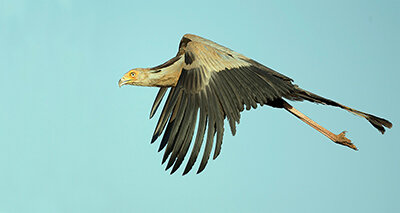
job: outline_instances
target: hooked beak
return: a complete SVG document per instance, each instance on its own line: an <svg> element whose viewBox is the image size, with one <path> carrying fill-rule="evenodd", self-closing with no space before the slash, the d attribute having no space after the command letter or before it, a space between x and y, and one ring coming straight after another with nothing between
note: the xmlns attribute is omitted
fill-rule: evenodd
<svg viewBox="0 0 400 213"><path fill-rule="evenodd" d="M125 83L125 82L120 79L118 83L119 87L123 86Z"/></svg>
<svg viewBox="0 0 400 213"><path fill-rule="evenodd" d="M119 81L118 83L119 87L120 87L129 83L130 81L130 79L126 79L126 78L124 75Z"/></svg>

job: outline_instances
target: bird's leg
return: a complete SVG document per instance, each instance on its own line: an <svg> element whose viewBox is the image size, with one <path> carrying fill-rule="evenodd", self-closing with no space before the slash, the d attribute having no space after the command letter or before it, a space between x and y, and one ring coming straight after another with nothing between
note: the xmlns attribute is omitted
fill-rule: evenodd
<svg viewBox="0 0 400 213"><path fill-rule="evenodd" d="M353 143L352 144L350 139L346 138L345 135L346 131L344 131L340 134L336 135L323 127L300 112L292 106L285 101L283 99L283 107L288 111L300 119L304 122L312 127L326 136L334 142L338 144L346 146L352 149L357 150L357 148Z"/></svg>

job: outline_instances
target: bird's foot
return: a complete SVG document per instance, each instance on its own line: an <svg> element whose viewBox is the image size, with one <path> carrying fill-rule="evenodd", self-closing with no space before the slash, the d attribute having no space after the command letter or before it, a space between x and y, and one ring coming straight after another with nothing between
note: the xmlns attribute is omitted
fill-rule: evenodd
<svg viewBox="0 0 400 213"><path fill-rule="evenodd" d="M336 136L334 142L339 144L342 145L346 146L352 149L357 151L358 150L356 146L351 142L351 140L345 137L346 131L344 131L339 134L340 135L334 135Z"/></svg>

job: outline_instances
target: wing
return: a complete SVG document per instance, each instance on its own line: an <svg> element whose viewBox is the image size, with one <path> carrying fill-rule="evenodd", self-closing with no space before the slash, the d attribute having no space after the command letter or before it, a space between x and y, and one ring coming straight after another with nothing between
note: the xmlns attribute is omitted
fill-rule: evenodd
<svg viewBox="0 0 400 213"><path fill-rule="evenodd" d="M224 119L228 120L232 134L236 134L236 125L240 120L240 112L246 109L256 108L258 104L262 105L267 104L273 106L274 101L279 100L284 97L292 100L295 89L291 79L248 58L227 48L206 39L194 35L186 34L181 41L177 57L184 57L182 71L176 86L171 88L153 135L152 143L164 132L160 145L159 152L165 148L163 163L169 158L166 170L173 166L171 174L179 168L192 145L190 157L183 173L184 175L191 170L198 156L204 140L206 141L204 151L198 172L203 171L207 163L213 147L215 147L213 156L214 160L220 153L224 130ZM154 114L166 92L167 88L161 88L152 107L150 118ZM193 136L196 135L193 143Z"/></svg>

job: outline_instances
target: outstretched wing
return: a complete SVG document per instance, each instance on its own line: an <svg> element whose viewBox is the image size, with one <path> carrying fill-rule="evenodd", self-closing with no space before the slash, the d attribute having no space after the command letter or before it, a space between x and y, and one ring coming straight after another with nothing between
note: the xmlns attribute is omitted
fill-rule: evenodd
<svg viewBox="0 0 400 213"><path fill-rule="evenodd" d="M273 105L274 101L284 97L292 100L295 89L291 79L264 66L240 54L206 39L194 35L186 34L181 41L177 57L184 57L181 63L184 63L181 74L176 86L171 88L152 138L153 143L164 131L159 150L165 149L163 163L169 158L166 169L172 167L171 175L179 168L188 152L194 135L196 134L189 160L183 173L184 175L191 170L197 158L204 140L206 141L203 155L198 173L204 170L208 160L216 137L213 159L220 154L224 130L224 121L227 117L233 136L236 131L236 125L240 119L240 113L244 108L248 110L264 104ZM166 92L167 88L161 88L154 103L150 117L154 114ZM197 131L194 130L197 123Z"/></svg>

